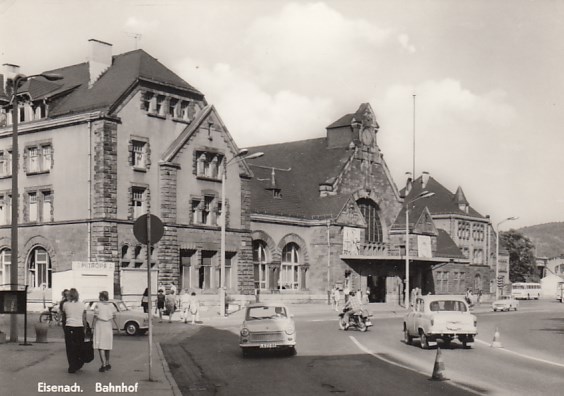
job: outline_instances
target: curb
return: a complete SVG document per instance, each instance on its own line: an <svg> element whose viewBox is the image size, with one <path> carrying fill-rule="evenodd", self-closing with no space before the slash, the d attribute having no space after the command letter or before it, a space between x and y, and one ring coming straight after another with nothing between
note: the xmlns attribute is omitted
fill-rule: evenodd
<svg viewBox="0 0 564 396"><path fill-rule="evenodd" d="M157 342L156 345L157 353L162 365L165 377L171 387L172 393L175 396L183 396L175 381L165 357L159 342Z"/></svg>

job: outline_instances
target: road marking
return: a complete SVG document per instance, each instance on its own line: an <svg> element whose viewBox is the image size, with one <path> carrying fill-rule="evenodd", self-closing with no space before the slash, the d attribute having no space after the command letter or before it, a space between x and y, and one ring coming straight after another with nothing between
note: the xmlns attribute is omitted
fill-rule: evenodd
<svg viewBox="0 0 564 396"><path fill-rule="evenodd" d="M358 348L365 353L370 355L389 364L414 372L425 375L429 374L428 372L396 362L390 360L373 352L368 349L363 345L353 336L348 336ZM477 395L481 395L483 394L473 389L455 381L450 381L452 385Z"/></svg>
<svg viewBox="0 0 564 396"><path fill-rule="evenodd" d="M559 363L535 357L517 352L503 348L494 348L503 351L510 354L516 355L521 357L539 362L564 368L564 364ZM486 342L482 340L478 339L475 339L475 341L485 345L490 346L491 344L490 342Z"/></svg>

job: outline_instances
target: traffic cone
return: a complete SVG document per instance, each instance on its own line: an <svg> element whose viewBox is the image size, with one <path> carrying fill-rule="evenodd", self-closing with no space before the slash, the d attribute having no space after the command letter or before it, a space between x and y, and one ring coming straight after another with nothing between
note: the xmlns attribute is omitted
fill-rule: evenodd
<svg viewBox="0 0 564 396"><path fill-rule="evenodd" d="M442 360L442 356L440 348L437 348L437 353L431 380L441 381L448 380L443 374L443 373L445 369L444 363Z"/></svg>
<svg viewBox="0 0 564 396"><path fill-rule="evenodd" d="M497 326L494 334L494 338L492 343L490 346L494 348L502 348L502 345L500 341L500 335Z"/></svg>

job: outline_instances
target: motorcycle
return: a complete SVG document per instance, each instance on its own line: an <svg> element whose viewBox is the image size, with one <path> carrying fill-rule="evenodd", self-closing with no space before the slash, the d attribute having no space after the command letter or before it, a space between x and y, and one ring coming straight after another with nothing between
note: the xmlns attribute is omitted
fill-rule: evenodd
<svg viewBox="0 0 564 396"><path fill-rule="evenodd" d="M373 324L369 318L373 315L369 315L364 309L358 314L353 314L349 315L348 326L345 319L345 313L349 310L347 309L339 313L339 328L342 330L347 330L352 327L356 328L362 332L366 332L371 325Z"/></svg>

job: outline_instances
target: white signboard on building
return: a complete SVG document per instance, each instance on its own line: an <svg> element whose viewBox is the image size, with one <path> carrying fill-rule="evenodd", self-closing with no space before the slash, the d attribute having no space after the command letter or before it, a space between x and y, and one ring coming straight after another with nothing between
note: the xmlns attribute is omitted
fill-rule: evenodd
<svg viewBox="0 0 564 396"><path fill-rule="evenodd" d="M360 241L361 233L359 228L344 227L343 232L343 255L360 255Z"/></svg>
<svg viewBox="0 0 564 396"><path fill-rule="evenodd" d="M52 295L53 301L59 301L62 290L67 289L76 288L79 293L80 300L91 299L98 299L100 291L107 291L112 299L114 295L114 274L115 264L112 262L92 262L72 261L72 270L57 272L53 272L53 280Z"/></svg>
<svg viewBox="0 0 564 396"><path fill-rule="evenodd" d="M422 235L418 235L417 237L418 243L418 256L421 257L428 258L432 258L431 236Z"/></svg>

